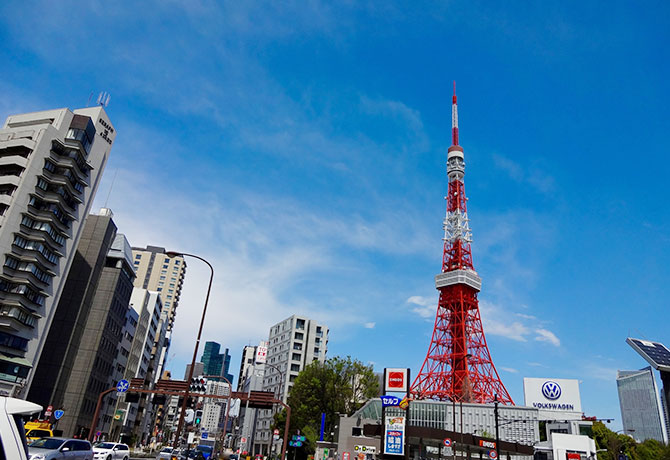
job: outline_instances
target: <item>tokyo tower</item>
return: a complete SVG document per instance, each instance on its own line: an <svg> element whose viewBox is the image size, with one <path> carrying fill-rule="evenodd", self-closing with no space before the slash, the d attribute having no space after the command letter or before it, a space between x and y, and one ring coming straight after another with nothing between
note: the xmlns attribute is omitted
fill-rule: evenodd
<svg viewBox="0 0 670 460"><path fill-rule="evenodd" d="M503 384L493 364L483 331L478 303L477 294L481 288L481 280L473 266L471 248L471 234L467 212L467 200L464 188L465 166L463 148L459 145L457 100L454 82L454 93L452 103L452 144L448 150L447 170L448 180L447 210L444 222L444 244L442 272L435 277L436 287L439 291L439 300L433 332L427 355L410 391L413 399L431 399L461 402L486 403L493 401L496 396L500 403L513 405L513 401Z"/></svg>

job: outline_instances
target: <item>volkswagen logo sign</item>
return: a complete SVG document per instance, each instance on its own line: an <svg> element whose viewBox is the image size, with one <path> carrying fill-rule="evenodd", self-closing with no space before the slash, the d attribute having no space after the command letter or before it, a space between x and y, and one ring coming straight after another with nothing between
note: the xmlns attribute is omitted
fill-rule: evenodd
<svg viewBox="0 0 670 460"><path fill-rule="evenodd" d="M561 395L561 389L559 385L555 382L551 381L546 381L542 386L542 393L547 399L552 400L557 400Z"/></svg>

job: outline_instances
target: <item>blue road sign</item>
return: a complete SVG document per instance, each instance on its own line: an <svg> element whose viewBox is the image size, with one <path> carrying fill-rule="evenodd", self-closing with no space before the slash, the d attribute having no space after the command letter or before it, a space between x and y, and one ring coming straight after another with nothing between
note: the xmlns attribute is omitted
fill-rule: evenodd
<svg viewBox="0 0 670 460"><path fill-rule="evenodd" d="M118 382L116 387L117 391L122 393L127 391L129 387L129 383L127 380L123 379Z"/></svg>
<svg viewBox="0 0 670 460"><path fill-rule="evenodd" d="M399 406L401 400L399 397L388 395L383 395L385 396L381 396L381 399L383 407L395 406Z"/></svg>
<svg viewBox="0 0 670 460"><path fill-rule="evenodd" d="M64 413L64 411L62 410L55 410L53 414L54 418L57 420L58 420L63 417Z"/></svg>
<svg viewBox="0 0 670 460"><path fill-rule="evenodd" d="M207 439L208 437L208 432L204 431L201 434L201 439Z"/></svg>

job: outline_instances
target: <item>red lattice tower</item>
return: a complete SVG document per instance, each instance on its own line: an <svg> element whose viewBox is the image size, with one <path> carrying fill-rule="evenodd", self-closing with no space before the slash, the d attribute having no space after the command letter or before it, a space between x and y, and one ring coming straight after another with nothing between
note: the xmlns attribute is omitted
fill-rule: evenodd
<svg viewBox="0 0 670 460"><path fill-rule="evenodd" d="M427 355L419 373L411 386L411 393L414 399L431 399L464 402L487 403L493 401L496 396L501 403L513 405L513 401L503 384L493 364L483 331L478 303L477 294L481 288L481 280L473 267L471 248L471 232L469 227L463 178L465 170L463 149L458 144L458 126L457 103L454 82L454 93L452 107L452 145L448 150L447 170L449 178L446 216L444 222L445 233L442 272L436 276L436 287L440 293L434 328Z"/></svg>

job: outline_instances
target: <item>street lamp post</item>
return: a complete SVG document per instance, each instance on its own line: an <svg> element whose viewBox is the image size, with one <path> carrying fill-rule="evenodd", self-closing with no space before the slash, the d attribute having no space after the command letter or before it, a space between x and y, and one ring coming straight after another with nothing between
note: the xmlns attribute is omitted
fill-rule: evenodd
<svg viewBox="0 0 670 460"><path fill-rule="evenodd" d="M211 264L202 257L192 254L170 251L165 254L170 257L181 256L189 256L202 261L210 268L210 275L208 287L199 328L194 350L193 356L187 379L187 382L190 382L193 376L193 372L195 367L196 359L204 323L214 275L214 270ZM190 389L188 385L186 388L179 418L178 426L175 435L173 446L176 449L179 445L182 427L183 427L186 408L190 394Z"/></svg>

